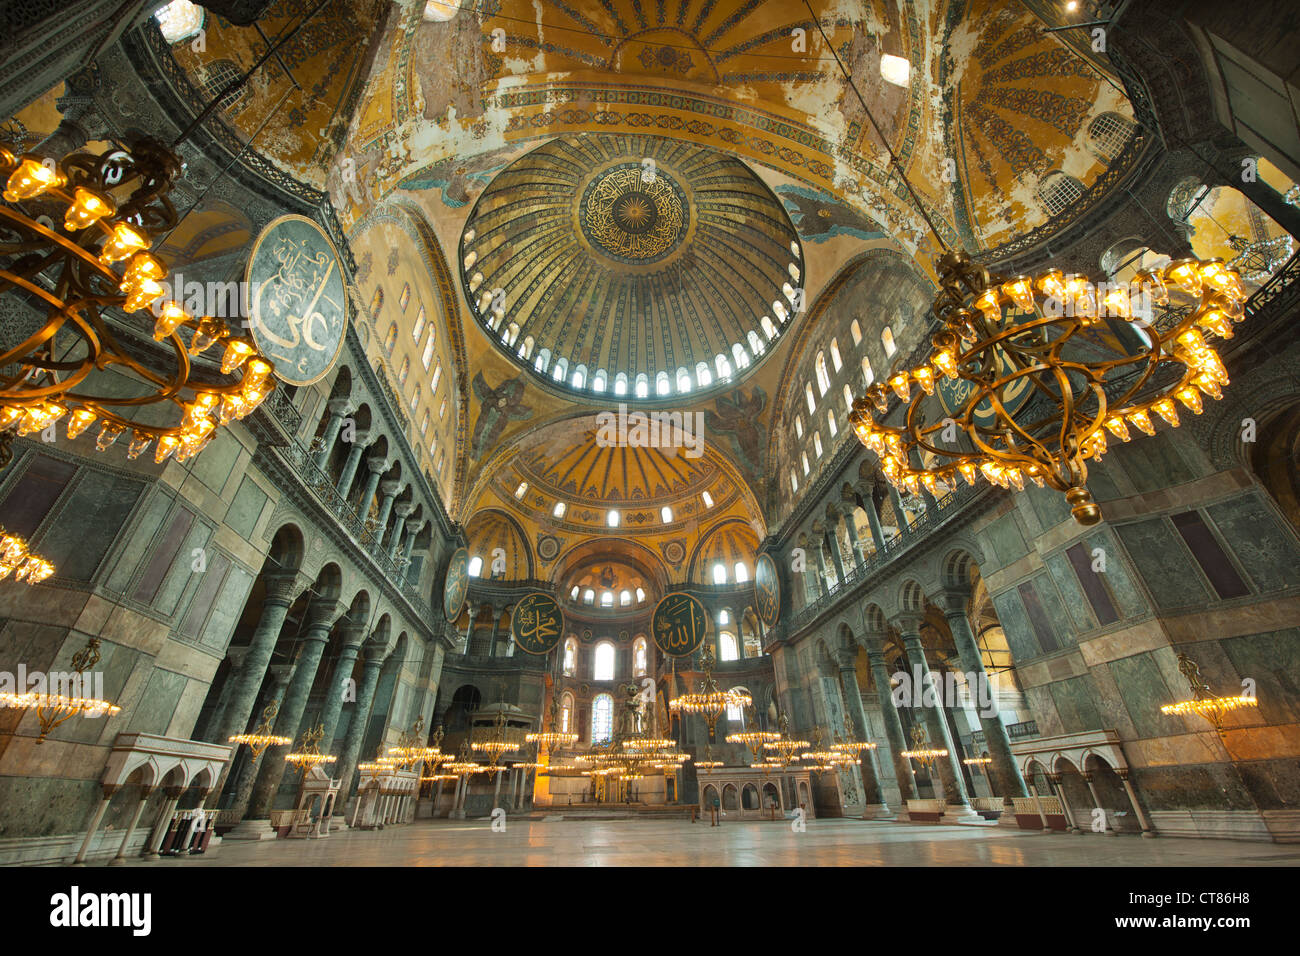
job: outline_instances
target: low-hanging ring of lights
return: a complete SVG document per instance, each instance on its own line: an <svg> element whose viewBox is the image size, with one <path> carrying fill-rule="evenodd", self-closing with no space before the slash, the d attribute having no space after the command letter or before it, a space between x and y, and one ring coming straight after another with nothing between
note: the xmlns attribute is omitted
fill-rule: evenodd
<svg viewBox="0 0 1300 956"><path fill-rule="evenodd" d="M16 372L0 376L0 436L25 435L46 429L65 416L70 440L98 422L97 450L106 450L124 433L132 435L127 455L134 460L156 440L155 461L186 460L207 445L218 426L249 415L274 387L273 366L246 335L233 333L222 319L210 316L194 318L176 300L154 305L163 295L167 267L148 251L157 236L176 226L177 217L168 195L182 167L177 155L157 141L143 137L126 148L114 147L103 155L75 152L56 163L32 154L20 156L0 145L0 174L9 174L3 197L12 205L0 206L0 293L13 292L39 301L46 312L46 322L27 339L0 353L0 367L16 366ZM103 312L113 308L132 315L153 306L148 323L153 338L171 348L172 361L161 360L119 340ZM111 389L82 390L91 374L114 368L125 371L142 390L133 396ZM180 411L180 425L155 425L128 417L134 409L172 402ZM237 381L222 383L216 375L196 376L190 359L221 343L221 378L240 373ZM62 213L61 228L52 220ZM188 344L178 333L188 330Z"/></svg>
<svg viewBox="0 0 1300 956"><path fill-rule="evenodd" d="M668 706L670 713L698 714L704 717L709 727L710 738L714 734L718 719L730 707L744 708L752 705L752 697L743 691L734 689L720 690L713 673L715 658L710 645L706 642L700 656L703 675L697 691L671 699Z"/></svg>
<svg viewBox="0 0 1300 956"><path fill-rule="evenodd" d="M886 480L915 494L923 487L932 494L956 487L958 475L972 487L980 477L1004 488L1023 489L1026 479L1064 493L1079 524L1096 525L1102 515L1086 487L1088 457L1099 461L1107 448L1107 432L1120 441L1130 440L1129 425L1154 436L1153 413L1175 428L1180 424L1176 401L1195 414L1202 411L1202 393L1219 400L1228 373L1206 336L1231 338L1233 324L1243 320L1245 296L1238 275L1219 260L1182 259L1139 273L1132 287L1117 285L1102 294L1084 276L1051 269L1035 278L997 276L971 262L968 254L948 252L937 261L942 286L932 308L943 328L932 338L933 350L926 365L898 372L867 389L866 398L855 401L850 419L859 441L878 455ZM950 416L926 415L926 402L943 378L964 383L955 390L965 395L960 411ZM901 425L885 424L891 388L905 408ZM1046 399L1045 413L1028 422L1019 412L1037 397ZM1124 346L1113 323L1135 323L1142 331ZM1152 320L1152 302L1164 311Z"/></svg>
<svg viewBox="0 0 1300 956"><path fill-rule="evenodd" d="M908 759L915 759L930 771L937 767L939 760L948 756L949 752L947 749L931 747L925 730L919 724L912 727L911 736L914 746L909 750L900 751L901 756Z"/></svg>
<svg viewBox="0 0 1300 956"><path fill-rule="evenodd" d="M29 552L28 543L22 538L12 534L0 526L0 581L4 581L12 572L15 581L37 584L49 577L54 571L53 564Z"/></svg>
<svg viewBox="0 0 1300 956"><path fill-rule="evenodd" d="M261 723L250 733L233 735L228 738L229 743L248 745L255 759L270 747L292 744L292 738L275 735L273 731L274 720L278 713L279 701L273 701L262 712Z"/></svg>
<svg viewBox="0 0 1300 956"><path fill-rule="evenodd" d="M537 744L540 749L547 752L571 746L576 743L580 736L576 733L566 732L560 729L561 724L557 696L552 693L549 711L549 719L551 730L543 732L530 732L525 735L525 742Z"/></svg>
<svg viewBox="0 0 1300 956"><path fill-rule="evenodd" d="M1201 678L1198 664L1181 652L1178 658L1178 669L1188 681L1192 694L1191 698L1161 707L1161 712L1168 715L1184 716L1190 714L1195 714L1211 722L1218 733L1223 734L1222 720L1227 713L1241 709L1258 706L1257 698L1250 695L1223 697L1215 695L1207 683Z"/></svg>
<svg viewBox="0 0 1300 956"><path fill-rule="evenodd" d="M337 758L333 755L320 753L319 745L324 736L323 725L318 724L316 728L305 730L300 741L299 750L286 755L285 760L299 768L305 775L308 770L321 765L335 762Z"/></svg>
<svg viewBox="0 0 1300 956"><path fill-rule="evenodd" d="M53 729L78 715L90 718L115 715L121 712L120 707L106 700L78 695L75 690L90 683L91 669L102 659L99 651L100 641L97 637L91 637L86 645L72 657L73 695L45 692L0 693L0 708L7 707L21 709L35 708L41 731L37 743L41 744Z"/></svg>

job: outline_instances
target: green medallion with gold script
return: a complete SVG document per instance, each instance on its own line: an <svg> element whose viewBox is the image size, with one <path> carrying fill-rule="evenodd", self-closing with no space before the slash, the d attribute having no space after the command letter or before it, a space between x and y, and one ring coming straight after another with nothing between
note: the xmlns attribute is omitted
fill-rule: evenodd
<svg viewBox="0 0 1300 956"><path fill-rule="evenodd" d="M348 299L339 256L327 233L313 219L293 214L274 219L258 236L246 268L245 306L253 339L259 349L274 361L276 377L289 384L306 386L325 376L335 364L343 344L348 322Z"/></svg>
<svg viewBox="0 0 1300 956"><path fill-rule="evenodd" d="M707 613L702 603L694 597L683 592L674 592L665 596L656 607L652 617L652 629L656 645L666 654L676 657L682 657L692 654L703 644L707 630Z"/></svg>
<svg viewBox="0 0 1300 956"><path fill-rule="evenodd" d="M768 628L774 626L780 618L780 583L776 563L770 555L761 553L756 563L754 583L755 604L759 617Z"/></svg>
<svg viewBox="0 0 1300 956"><path fill-rule="evenodd" d="M535 655L546 654L557 645L564 628L564 617L560 607L553 597L543 592L535 592L527 595L518 602L511 618L511 633L515 642L524 652Z"/></svg>
<svg viewBox="0 0 1300 956"><path fill-rule="evenodd" d="M469 582L469 554L467 548L460 548L453 554L447 569L444 585L443 607L446 618L450 621L456 621L460 615L467 597Z"/></svg>

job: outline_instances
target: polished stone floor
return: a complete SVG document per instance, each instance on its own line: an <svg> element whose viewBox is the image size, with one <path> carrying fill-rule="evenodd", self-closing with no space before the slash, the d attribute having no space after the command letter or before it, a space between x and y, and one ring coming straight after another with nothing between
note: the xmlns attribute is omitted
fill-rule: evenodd
<svg viewBox="0 0 1300 956"><path fill-rule="evenodd" d="M733 822L716 828L674 820L624 821L507 820L505 832L493 832L487 819L462 821L428 820L380 831L338 831L323 839L268 840L257 843L226 841L213 852L195 857L166 858L143 866L641 866L954 866L977 865L1036 866L1300 866L1300 846L1216 840L1032 833L998 827L941 826L829 819L808 821L805 832L793 832L788 822Z"/></svg>

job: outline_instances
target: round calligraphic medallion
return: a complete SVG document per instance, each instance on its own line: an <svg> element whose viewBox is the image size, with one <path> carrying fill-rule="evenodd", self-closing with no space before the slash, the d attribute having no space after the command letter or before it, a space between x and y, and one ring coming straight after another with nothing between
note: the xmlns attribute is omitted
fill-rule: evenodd
<svg viewBox="0 0 1300 956"><path fill-rule="evenodd" d="M589 183L581 199L580 220L584 235L594 248L616 260L634 264L649 264L660 260L677 248L687 234L689 221L689 204L683 190L672 177L661 170L651 170L636 162L624 162L604 171Z"/></svg>
<svg viewBox="0 0 1300 956"><path fill-rule="evenodd" d="M515 642L524 652L535 655L546 654L557 645L564 628L564 618L560 606L551 596L543 592L535 592L527 595L518 602L511 618L511 633Z"/></svg>
<svg viewBox="0 0 1300 956"><path fill-rule="evenodd" d="M276 377L290 385L308 385L320 379L334 366L343 345L348 323L348 300L338 252L323 228L311 218L289 214L272 221L257 238L246 268L244 302L253 338L258 348L274 362Z"/></svg>
<svg viewBox="0 0 1300 956"><path fill-rule="evenodd" d="M707 629L707 612L699 600L685 592L672 592L664 597L657 605L652 617L652 629L657 646L666 654L676 657L683 657L692 654L703 644Z"/></svg>
<svg viewBox="0 0 1300 956"><path fill-rule="evenodd" d="M760 618L767 627L772 627L778 622L780 611L780 584L776 563L769 554L761 554L756 563L754 583L755 603Z"/></svg>
<svg viewBox="0 0 1300 956"><path fill-rule="evenodd" d="M469 582L469 556L467 548L460 548L452 556L447 569L444 585L443 607L446 618L454 622L459 618L467 597Z"/></svg>

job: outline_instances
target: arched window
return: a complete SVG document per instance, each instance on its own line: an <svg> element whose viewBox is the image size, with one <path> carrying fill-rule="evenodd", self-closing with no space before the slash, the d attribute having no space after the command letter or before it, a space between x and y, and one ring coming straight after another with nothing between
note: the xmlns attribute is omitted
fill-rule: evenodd
<svg viewBox="0 0 1300 956"><path fill-rule="evenodd" d="M439 406L438 417L440 421L444 419L447 410L448 402L447 396L446 398L445 396Z"/></svg>
<svg viewBox="0 0 1300 956"><path fill-rule="evenodd" d="M399 384L404 384L409 374L410 364L409 357L404 359L398 373Z"/></svg>
<svg viewBox="0 0 1300 956"><path fill-rule="evenodd" d="M874 381L874 374L868 357L864 355L861 360L861 366L864 382L866 386L870 386Z"/></svg>
<svg viewBox="0 0 1300 956"><path fill-rule="evenodd" d="M436 392L440 380L442 369L441 361L439 361L436 367L431 380L431 391Z"/></svg>
<svg viewBox="0 0 1300 956"><path fill-rule="evenodd" d="M529 485L527 481L522 481L517 487L515 493L514 493L517 500L521 500L528 490Z"/></svg>
<svg viewBox="0 0 1300 956"><path fill-rule="evenodd" d="M563 517L567 508L566 502L562 501L557 501L553 510L553 517L558 519ZM577 585L574 589L575 592L574 597L576 597Z"/></svg>
<svg viewBox="0 0 1300 956"><path fill-rule="evenodd" d="M435 346L436 334L432 328L425 344L421 358L423 367L427 372L431 364Z"/></svg>
<svg viewBox="0 0 1300 956"><path fill-rule="evenodd" d="M792 468L789 474L792 495L793 494L797 493L799 487L797 475L795 471Z"/></svg>
<svg viewBox="0 0 1300 956"><path fill-rule="evenodd" d="M763 316L760 320L760 325L764 333L769 341L776 337L777 331L775 326L771 319L767 316Z"/></svg>
<svg viewBox="0 0 1300 956"><path fill-rule="evenodd" d="M630 606L632 602L632 594L630 590L624 589L619 593L619 600L620 606Z"/></svg>
<svg viewBox="0 0 1300 956"><path fill-rule="evenodd" d="M560 732L565 733L569 733L573 722L574 699L571 693L565 692L561 699L560 714Z"/></svg>
<svg viewBox="0 0 1300 956"><path fill-rule="evenodd" d="M702 500L706 509L711 509L714 505L714 501L709 491L706 490L701 493Z"/></svg>
<svg viewBox="0 0 1300 956"><path fill-rule="evenodd" d="M594 744L608 743L612 737L613 715L613 697L607 693L597 695L593 701L591 741Z"/></svg>
<svg viewBox="0 0 1300 956"><path fill-rule="evenodd" d="M424 307L422 305L418 312L414 323L412 327L412 341L417 344L420 342L426 323L426 315Z"/></svg>
<svg viewBox="0 0 1300 956"><path fill-rule="evenodd" d="M726 356L720 353L715 356L715 365L717 373L719 379L725 379L730 378L732 371L730 362Z"/></svg>
<svg viewBox="0 0 1300 956"><path fill-rule="evenodd" d="M725 662L728 661L734 661L738 659L738 647L735 636L731 631L722 631L719 638L720 646L720 660Z"/></svg>
<svg viewBox="0 0 1300 956"><path fill-rule="evenodd" d="M556 382L563 382L567 374L568 368L568 364L567 359L561 357L556 359L552 376Z"/></svg>
<svg viewBox="0 0 1300 956"><path fill-rule="evenodd" d="M726 712L727 720L732 723L737 725L737 730L744 730L744 712L743 708L737 705L728 705ZM748 693L747 689L743 687L733 687L732 690Z"/></svg>
<svg viewBox="0 0 1300 956"><path fill-rule="evenodd" d="M543 347L538 353L534 363L534 368L536 372L545 373L549 367L551 353L549 349Z"/></svg>
<svg viewBox="0 0 1300 956"><path fill-rule="evenodd" d="M648 395L648 378L646 373L640 373L636 376L634 392L637 398L646 398Z"/></svg>
<svg viewBox="0 0 1300 956"><path fill-rule="evenodd" d="M887 326L881 331L881 342L887 357L892 357L897 350L891 328Z"/></svg>
<svg viewBox="0 0 1300 956"><path fill-rule="evenodd" d="M762 340L754 330L747 331L747 340L754 356L758 356L764 354L765 350L765 346Z"/></svg>
<svg viewBox="0 0 1300 956"><path fill-rule="evenodd" d="M801 460L804 476L809 474L810 469L806 452L801 452Z"/></svg>
<svg viewBox="0 0 1300 956"><path fill-rule="evenodd" d="M849 384L846 383L843 388L843 395L847 411L851 412L852 410L854 400L852 390Z"/></svg>
<svg viewBox="0 0 1300 956"><path fill-rule="evenodd" d="M819 458L823 455L823 447L819 430L813 434L815 455Z"/></svg>
<svg viewBox="0 0 1300 956"><path fill-rule="evenodd" d="M585 365L579 364L575 369L572 380L573 387L577 389L585 388L587 371Z"/></svg>
<svg viewBox="0 0 1300 956"><path fill-rule="evenodd" d="M578 644L575 638L569 637L565 641L563 664L563 672L565 676L576 676Z"/></svg>
<svg viewBox="0 0 1300 956"><path fill-rule="evenodd" d="M835 437L838 432L838 427L834 410L829 408L827 411L827 418L829 430L831 437Z"/></svg>
<svg viewBox="0 0 1300 956"><path fill-rule="evenodd" d="M802 414L797 414L795 420L796 439L802 439L804 431L804 428L802 420Z"/></svg>
<svg viewBox="0 0 1300 956"><path fill-rule="evenodd" d="M1098 115L1088 125L1086 137L1087 148L1102 162L1109 164L1117 158L1133 133L1134 123L1122 115L1109 111Z"/></svg>
<svg viewBox="0 0 1300 956"><path fill-rule="evenodd" d="M480 576L483 563L483 559L479 556L475 556L470 561L468 567L468 575L474 577Z"/></svg>
<svg viewBox="0 0 1300 956"><path fill-rule="evenodd" d="M673 519L673 513L670 505L664 505L661 509L661 518L664 523L671 523Z"/></svg>
<svg viewBox="0 0 1300 956"><path fill-rule="evenodd" d="M638 604L644 603L646 599L646 594L643 588L639 587L636 590L636 598Z"/></svg>
<svg viewBox="0 0 1300 956"><path fill-rule="evenodd" d="M750 363L749 356L740 343L734 343L732 347L733 356L737 370L748 367Z"/></svg>
<svg viewBox="0 0 1300 956"><path fill-rule="evenodd" d="M623 372L619 372L615 377L614 384L614 394L618 396L622 396L627 394L628 384L627 374Z"/></svg>
<svg viewBox="0 0 1300 956"><path fill-rule="evenodd" d="M583 591L582 599L584 604L591 605L594 603L595 593L593 589L589 588Z"/></svg>
<svg viewBox="0 0 1300 956"><path fill-rule="evenodd" d="M638 637L635 641L633 647L633 676L636 677L644 676L647 671L647 640L643 637Z"/></svg>
<svg viewBox="0 0 1300 956"><path fill-rule="evenodd" d="M430 423L430 413L426 410L422 420L420 428L422 436L426 434Z"/></svg>
<svg viewBox="0 0 1300 956"><path fill-rule="evenodd" d="M850 328L851 335L855 346L860 345L862 338L862 333L859 320L855 318L852 322Z"/></svg>
<svg viewBox="0 0 1300 956"><path fill-rule="evenodd" d="M702 361L697 363L695 370L696 379L698 387L703 388L711 384L712 376L707 362Z"/></svg>
<svg viewBox="0 0 1300 956"><path fill-rule="evenodd" d="M830 345L830 351L833 365L835 372L839 372L842 368L842 359L836 338L832 338Z"/></svg>
<svg viewBox="0 0 1300 956"><path fill-rule="evenodd" d="M397 341L398 333L396 321L390 324L390 325L385 337L384 344L385 353L391 356Z"/></svg>
<svg viewBox="0 0 1300 956"><path fill-rule="evenodd" d="M712 574L714 584L726 584L726 569L724 563L717 562L713 565Z"/></svg>
<svg viewBox="0 0 1300 956"><path fill-rule="evenodd" d="M661 370L657 373L655 381L655 390L657 395L669 395L671 388L669 377L666 371Z"/></svg>
<svg viewBox="0 0 1300 956"><path fill-rule="evenodd" d="M724 608L718 613L718 621L719 625L726 625L730 623L730 613L728 609Z"/></svg>
<svg viewBox="0 0 1300 956"><path fill-rule="evenodd" d="M692 384L689 373L685 367L678 367L676 374L676 386L679 393L691 392Z"/></svg>
<svg viewBox="0 0 1300 956"><path fill-rule="evenodd" d="M1062 212L1083 195L1085 191L1082 183L1074 177L1064 174L1060 170L1047 173L1040 181L1035 191L1035 197L1048 216L1055 216Z"/></svg>
<svg viewBox="0 0 1300 956"><path fill-rule="evenodd" d="M410 401L409 407L412 413L414 413L420 401L422 391L421 386L417 385Z"/></svg>
<svg viewBox="0 0 1300 956"><path fill-rule="evenodd" d="M507 327L502 337L507 346L513 346L517 339L521 329L517 323L512 322Z"/></svg>
<svg viewBox="0 0 1300 956"><path fill-rule="evenodd" d="M531 358L535 345L535 339L532 335L525 337L518 353L520 358L527 360Z"/></svg>
<svg viewBox="0 0 1300 956"><path fill-rule="evenodd" d="M744 561L736 562L734 567L735 573L735 578L737 583L743 583L748 581L748 568Z"/></svg>
<svg viewBox="0 0 1300 956"><path fill-rule="evenodd" d="M607 372L603 369L598 369L594 375L592 381L592 391L602 393L606 391L608 379Z"/></svg>
<svg viewBox="0 0 1300 956"><path fill-rule="evenodd" d="M810 413L811 414L815 413L816 407L816 402L811 381L805 384L805 393L807 405Z"/></svg>
<svg viewBox="0 0 1300 956"><path fill-rule="evenodd" d="M601 607L613 607L614 603L614 596L613 592L609 590L606 590L601 593Z"/></svg>
<svg viewBox="0 0 1300 956"><path fill-rule="evenodd" d="M597 644L594 655L593 672L593 680L607 681L615 679L615 647L613 643L607 641Z"/></svg>
<svg viewBox="0 0 1300 956"><path fill-rule="evenodd" d="M816 357L815 366L816 378L820 395L824 396L829 389L830 385L830 380L824 353L819 351Z"/></svg>

